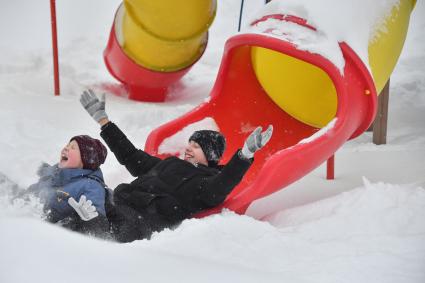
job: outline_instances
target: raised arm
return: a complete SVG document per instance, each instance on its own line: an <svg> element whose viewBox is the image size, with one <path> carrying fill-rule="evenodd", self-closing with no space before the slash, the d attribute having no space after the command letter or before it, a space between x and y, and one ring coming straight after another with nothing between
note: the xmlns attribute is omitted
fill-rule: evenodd
<svg viewBox="0 0 425 283"><path fill-rule="evenodd" d="M242 149L237 151L229 162L225 165L220 173L213 177L207 179L203 186L203 191L201 194L201 200L205 203L211 206L215 206L224 201L227 196L241 180L253 161L254 153L265 146L271 138L273 130L271 125L263 133L261 127L257 127L247 138Z"/></svg>
<svg viewBox="0 0 425 283"><path fill-rule="evenodd" d="M84 91L80 98L80 101L82 105L92 118L100 125L102 130L100 135L103 138L110 149L114 154L119 162L126 167L129 172L134 176L138 176L142 175L148 171L160 161L160 159L152 156L141 150L136 148L129 140L123 132L113 123L109 119L105 110L105 96L103 93L100 100L91 89Z"/></svg>
<svg viewBox="0 0 425 283"><path fill-rule="evenodd" d="M114 154L119 162L126 167L129 172L134 176L139 176L144 174L162 160L148 154L142 150L138 149L134 146L120 129L114 124L115 123L110 122L103 126L100 134L110 149Z"/></svg>
<svg viewBox="0 0 425 283"><path fill-rule="evenodd" d="M224 201L227 196L233 189L242 179L244 175L251 165L254 159L248 159L241 155L241 150L238 150L233 156L231 160L224 166L220 173L215 176L207 178L201 186L201 190L200 199L207 205L212 207L218 205Z"/></svg>

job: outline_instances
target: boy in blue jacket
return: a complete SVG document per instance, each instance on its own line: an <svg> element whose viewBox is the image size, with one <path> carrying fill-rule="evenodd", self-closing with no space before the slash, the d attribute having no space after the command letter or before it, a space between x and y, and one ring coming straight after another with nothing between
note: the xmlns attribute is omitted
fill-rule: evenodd
<svg viewBox="0 0 425 283"><path fill-rule="evenodd" d="M39 181L28 188L27 192L32 193L39 197L44 204L44 208L49 222L55 223L59 222L65 227L75 231L92 234L99 236L103 235L109 231L109 225L106 217L105 206L105 197L106 191L102 173L99 167L105 161L107 154L107 149L98 139L94 139L87 135L80 135L71 138L68 144L62 149L59 163L52 166L45 163L38 169Z"/></svg>

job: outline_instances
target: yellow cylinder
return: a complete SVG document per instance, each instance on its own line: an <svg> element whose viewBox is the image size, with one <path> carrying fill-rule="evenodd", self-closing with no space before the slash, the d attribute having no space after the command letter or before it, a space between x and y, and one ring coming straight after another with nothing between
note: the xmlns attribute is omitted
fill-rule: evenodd
<svg viewBox="0 0 425 283"><path fill-rule="evenodd" d="M415 5L416 0L400 0L399 5L395 5L392 9L391 12L385 19L381 25L377 27L377 31L375 37L370 39L368 48L369 62L378 95L380 93L388 80L396 64L402 49L407 33L409 23L410 15Z"/></svg>
<svg viewBox="0 0 425 283"><path fill-rule="evenodd" d="M178 41L168 41L153 36L145 30L139 27L127 13L123 16L123 41L122 46L127 55L140 65L152 70L158 71L169 72L178 70L190 65L200 57L206 47L207 39L207 33L202 34L197 37L186 40Z"/></svg>
<svg viewBox="0 0 425 283"><path fill-rule="evenodd" d="M216 0L126 0L124 1L127 12L148 32L156 36L169 40L180 40L198 36L206 31L212 23L216 13Z"/></svg>
<svg viewBox="0 0 425 283"><path fill-rule="evenodd" d="M120 44L127 55L138 64L148 69L163 72L171 72L183 69L189 66L199 59L205 50L208 39L208 28L214 19L216 8L216 0L125 0L123 6L121 6L120 26L117 30L119 34Z"/></svg>

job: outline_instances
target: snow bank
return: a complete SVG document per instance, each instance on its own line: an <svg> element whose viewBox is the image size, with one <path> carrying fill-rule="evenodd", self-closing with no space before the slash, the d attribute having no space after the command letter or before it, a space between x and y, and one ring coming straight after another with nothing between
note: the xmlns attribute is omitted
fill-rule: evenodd
<svg viewBox="0 0 425 283"><path fill-rule="evenodd" d="M302 282L423 282L425 275L422 264L425 260L425 223L422 218L425 213L425 190L419 187L374 183L364 180L364 186L321 201L284 211L268 219L274 226L246 216L240 216L228 211L202 219L187 220L173 231L169 230L154 234L153 239L126 244L119 244L92 239L67 231L28 216L18 214L6 216L0 214L1 243L0 267L6 271L0 274L1 282L25 282L37 280L43 277L43 282L57 282L57 278L65 278L64 282L77 280L111 282L121 281L132 282L139 280L167 282L171 279L188 282L215 282L220 276L211 271L219 269L222 277L253 282L260 279L269 282L281 281ZM68 272L70 267L79 265L78 273ZM26 272L22 273L21 266L26 266ZM44 276L46 269L48 265L48 276ZM66 274L73 276L66 280Z"/></svg>
<svg viewBox="0 0 425 283"><path fill-rule="evenodd" d="M345 145L336 155L336 179L331 182L324 179L324 168L319 168L287 188L256 203L259 211L250 214L258 217L267 214L268 223L227 212L206 218L185 221L179 228L154 235L152 241L140 241L123 245L82 236L41 221L41 207L37 200L10 203L11 183L0 182L0 282L146 282L214 282L221 281L244 282L396 282L425 283L424 187L425 149L425 83L423 79L425 72L425 1L418 1L412 17L412 23L400 61L391 79L390 110L387 145L377 146L371 143L371 133L366 133ZM102 59L102 54L118 0L79 0L58 2L58 13L64 16L59 22L61 46L60 53L62 97L53 97L50 31L47 3L40 5L27 1L5 2L0 13L0 30L7 39L0 44L0 60L0 171L24 188L36 179L35 171L41 161L56 162L61 148L73 135L86 133L98 138L99 128L79 105L78 96L83 88L103 83L117 84L107 72ZM240 1L223 0L218 3L219 13L210 33L210 44L204 56L175 89L175 100L163 104L139 103L108 95L106 108L109 115L141 149L150 131L190 110L205 99L213 83L220 60L225 39L236 30ZM310 1L308 14L300 8L307 0L287 0L279 5L291 5L299 11L298 16L309 16L312 25L319 26L324 30L335 29L334 36L340 40L350 24L357 30L369 30L373 13L396 1ZM111 154L103 166L107 182L112 187L133 179ZM346 10L335 18L320 16L335 4ZM356 42L363 42L364 33L350 33L349 43L353 48ZM260 7L265 1L249 0L246 7ZM360 176L365 176L376 183L362 185ZM332 27L334 22L342 22L341 26Z"/></svg>

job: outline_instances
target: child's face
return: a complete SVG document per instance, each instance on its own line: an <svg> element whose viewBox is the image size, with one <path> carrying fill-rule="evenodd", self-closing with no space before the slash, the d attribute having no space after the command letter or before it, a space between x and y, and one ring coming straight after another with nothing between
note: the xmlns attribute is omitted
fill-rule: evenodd
<svg viewBox="0 0 425 283"><path fill-rule="evenodd" d="M194 164L196 163L201 164L208 166L208 162L202 149L199 144L193 141L190 141L186 147L184 156L184 160L185 160Z"/></svg>
<svg viewBox="0 0 425 283"><path fill-rule="evenodd" d="M78 144L75 140L73 140L70 142L62 149L59 164L59 168L83 168L83 164L82 162L80 150Z"/></svg>

